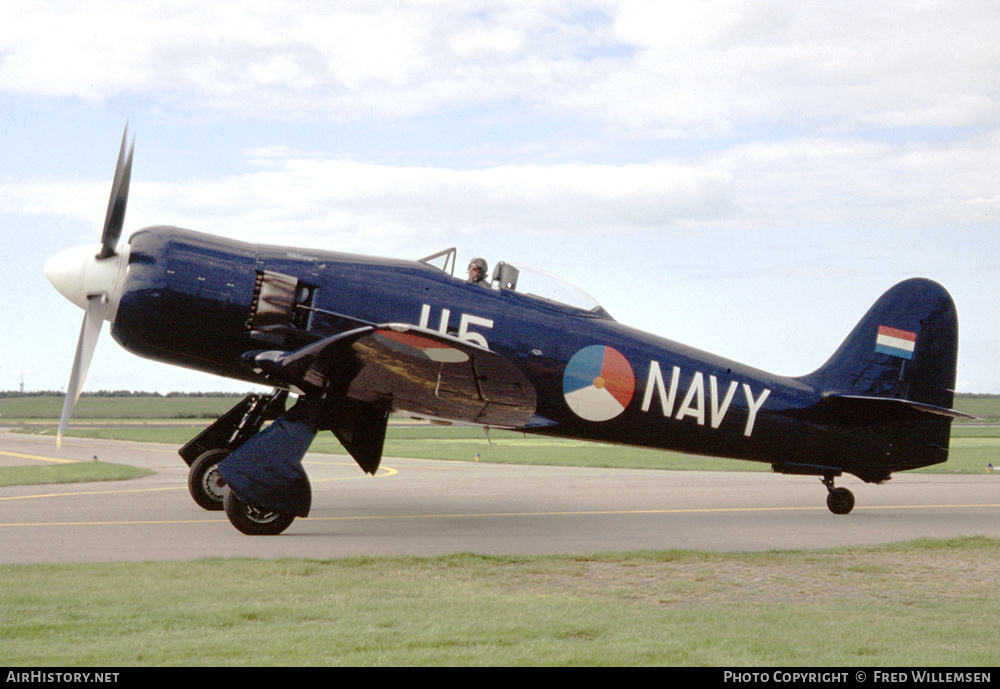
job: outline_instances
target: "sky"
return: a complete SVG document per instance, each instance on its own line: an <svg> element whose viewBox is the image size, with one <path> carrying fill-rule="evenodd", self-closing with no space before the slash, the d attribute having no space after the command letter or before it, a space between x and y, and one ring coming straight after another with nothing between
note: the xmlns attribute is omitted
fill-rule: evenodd
<svg viewBox="0 0 1000 689"><path fill-rule="evenodd" d="M167 224L255 242L416 259L455 245L460 268L473 256L532 264L580 285L622 323L778 374L799 376L820 367L879 296L898 281L919 275L943 283L957 303L960 325L958 391L1000 394L1000 40L1000 6L994 0L877 2L557 0L251 1L236 3L6 0L0 6L0 276L4 328L0 334L0 390L65 390L83 313L56 293L41 272L46 258L68 247L99 242L123 129L135 136L135 155L124 237L148 225ZM84 390L243 391L249 385L140 359L117 346L105 326Z"/></svg>

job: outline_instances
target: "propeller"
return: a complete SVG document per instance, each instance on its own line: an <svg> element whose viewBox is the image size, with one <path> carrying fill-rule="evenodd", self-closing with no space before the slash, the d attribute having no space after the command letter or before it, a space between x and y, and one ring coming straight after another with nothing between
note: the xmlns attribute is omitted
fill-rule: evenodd
<svg viewBox="0 0 1000 689"><path fill-rule="evenodd" d="M134 140L129 146L126 158L126 146L128 131L126 125L119 154L116 170L102 234L102 248L96 258L100 260L106 259L117 255L115 250L121 234L127 203L134 146Z"/></svg>
<svg viewBox="0 0 1000 689"><path fill-rule="evenodd" d="M127 255L118 254L117 245L121 235L127 201L131 172L134 143L128 145L128 130L126 125L120 150L100 246L88 246L72 248L55 255L46 262L44 270L47 278L60 293L85 311L57 434L57 447L61 445L63 436L80 395L104 320L113 318L120 295L120 276L127 262Z"/></svg>

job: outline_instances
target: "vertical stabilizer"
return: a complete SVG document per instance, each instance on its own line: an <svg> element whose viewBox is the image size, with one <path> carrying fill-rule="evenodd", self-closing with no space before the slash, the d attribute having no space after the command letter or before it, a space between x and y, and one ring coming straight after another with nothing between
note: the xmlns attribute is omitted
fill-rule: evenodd
<svg viewBox="0 0 1000 689"><path fill-rule="evenodd" d="M877 301L831 358L817 371L799 379L830 396L896 399L947 410L952 407L956 374L958 331L956 307L948 292L937 283L924 279L911 279L895 285Z"/></svg>

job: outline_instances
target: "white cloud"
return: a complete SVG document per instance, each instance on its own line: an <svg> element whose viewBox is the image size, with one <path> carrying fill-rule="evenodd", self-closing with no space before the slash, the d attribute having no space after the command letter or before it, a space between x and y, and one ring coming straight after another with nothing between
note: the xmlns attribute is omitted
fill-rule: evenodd
<svg viewBox="0 0 1000 689"><path fill-rule="evenodd" d="M134 180L127 224L132 227L165 222L269 242L278 233L302 243L344 232L362 244L367 231L391 226L399 235L445 236L460 232L518 228L528 233L551 232L661 231L673 228L739 228L751 230L853 226L861 228L990 228L995 226L1000 173L994 163L1000 152L1000 131L954 144L893 144L859 140L807 138L745 144L702 156L617 165L576 163L501 165L467 171L424 165L398 167L275 148L252 150L247 172L169 183L141 177ZM107 195L106 182L53 177L5 180L0 207L8 213L65 215L99 225Z"/></svg>
<svg viewBox="0 0 1000 689"><path fill-rule="evenodd" d="M266 2L217 4L161 2L137 3L9 2L0 9L0 90L99 102L124 94L142 94L151 107L183 104L186 113L254 118L344 120L398 118L469 105L515 100L524 111L562 113L649 138L700 136L734 132L774 120L793 125L818 124L834 128L862 124L964 126L995 120L1000 106L1000 13L992 3L841 3L825 6L772 2L564 2L554 0L536 3L430 2L360 3Z"/></svg>
<svg viewBox="0 0 1000 689"><path fill-rule="evenodd" d="M721 216L732 211L730 179L723 173L674 165L605 165L507 166L465 171L426 167L397 167L319 158L295 158L270 161L267 168L232 177L175 184L134 181L129 211L129 226L167 222L256 241L273 242L278 235L283 242L329 246L332 239L341 247L359 251L369 246L370 238L391 231L400 243L416 236L434 244L463 231L493 232L515 228L526 233L575 233L661 229Z"/></svg>
<svg viewBox="0 0 1000 689"><path fill-rule="evenodd" d="M994 4L904 3L849 2L826 5L776 2L752 3L724 0L713 2L656 4L641 2L623 2L615 25L621 37L639 50L625 84L617 88L610 82L596 85L580 100L603 102L601 94L617 100L632 94L625 122L634 129L702 135L726 134L761 122L780 121L787 126L823 126L838 129L863 123L958 126L995 121L999 110L1000 44L991 38L1000 32L1000 14Z"/></svg>
<svg viewBox="0 0 1000 689"><path fill-rule="evenodd" d="M953 227L962 226L985 228L996 227L994 192L1000 188L1000 172L994 162L1000 153L1000 130L956 142L897 144L861 140L796 138L771 143L759 142L742 145L706 157L707 164L733 175L736 201L755 226L818 227L844 224L883 228Z"/></svg>

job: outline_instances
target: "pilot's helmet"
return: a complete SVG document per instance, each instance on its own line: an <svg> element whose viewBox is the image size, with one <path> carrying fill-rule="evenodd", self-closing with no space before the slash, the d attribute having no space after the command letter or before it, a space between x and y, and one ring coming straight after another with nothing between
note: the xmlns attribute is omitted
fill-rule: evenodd
<svg viewBox="0 0 1000 689"><path fill-rule="evenodd" d="M468 269L470 273L474 267L478 269L478 274L475 276L470 275L470 281L477 282L483 282L487 279L488 269L488 263L482 258L473 258L470 262Z"/></svg>

